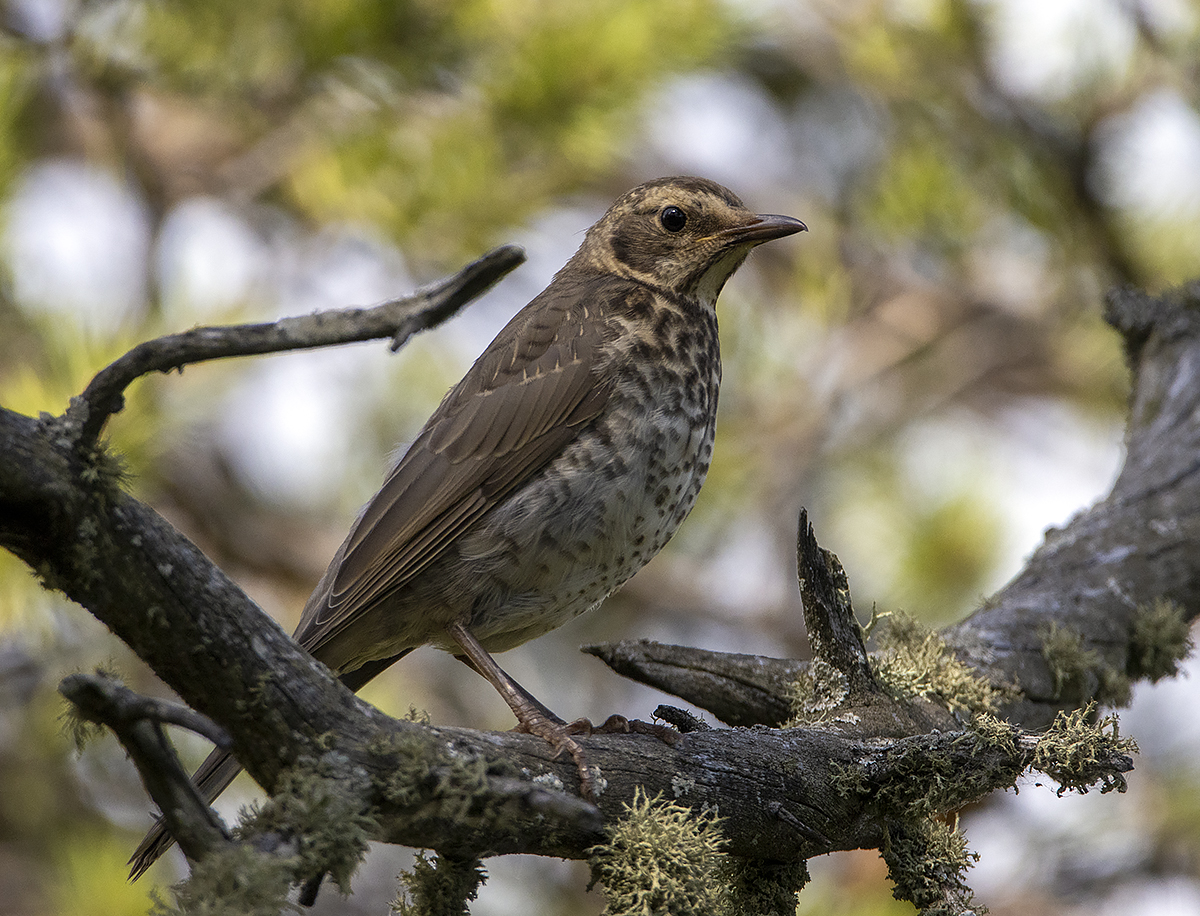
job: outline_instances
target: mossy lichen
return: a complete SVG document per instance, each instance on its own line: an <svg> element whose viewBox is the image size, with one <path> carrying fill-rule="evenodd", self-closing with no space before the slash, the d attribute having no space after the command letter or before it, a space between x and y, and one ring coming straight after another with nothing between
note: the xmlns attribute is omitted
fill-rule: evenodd
<svg viewBox="0 0 1200 916"><path fill-rule="evenodd" d="M873 657L874 672L881 683L895 699L918 697L940 701L954 714L969 716L985 712L994 712L1004 693L977 676L970 667L958 659L940 636L907 614L897 612L886 617L879 628L879 650Z"/></svg>
<svg viewBox="0 0 1200 916"><path fill-rule="evenodd" d="M724 866L721 871L726 894L725 912L732 916L795 916L798 894L810 878L805 860L788 863L767 862L726 856Z"/></svg>
<svg viewBox="0 0 1200 916"><path fill-rule="evenodd" d="M847 766L834 766L831 787L843 798L857 797L872 804L887 818L902 821L940 815L977 799L994 790L1014 783L1024 766L1024 761L1015 755L997 754L992 750L1002 738L997 734L978 734L972 729L960 733L919 735L897 740L867 757Z"/></svg>
<svg viewBox="0 0 1200 916"><path fill-rule="evenodd" d="M723 843L719 818L711 814L695 815L691 809L662 798L661 794L649 798L639 786L621 818L607 829L607 841L588 850L593 876L605 889L607 904L605 913L611 916L707 916L724 911L724 883L719 878Z"/></svg>
<svg viewBox="0 0 1200 916"><path fill-rule="evenodd" d="M989 713L983 713L972 719L971 730L982 739L985 745L992 747L1008 755L1015 756L1018 752L1017 738L1020 733L1016 727L994 715Z"/></svg>
<svg viewBox="0 0 1200 916"><path fill-rule="evenodd" d="M907 822L889 828L882 851L894 887L893 894L896 898L912 902L921 912L922 916L955 916L972 907L973 893L965 882L965 873L979 857L967 849L965 837L957 830L957 821L950 823L931 817Z"/></svg>
<svg viewBox="0 0 1200 916"><path fill-rule="evenodd" d="M368 750L373 758L370 769L376 774L374 790L392 806L420 810L421 817L434 817L455 823L463 830L501 831L529 829L531 815L527 808L509 793L496 791L496 779L514 778L539 779L521 771L510 761L500 758L483 756L458 747L430 741L427 734L420 730L405 729L380 733L369 743ZM545 842L552 843L561 824L553 819L538 819L538 827Z"/></svg>
<svg viewBox="0 0 1200 916"><path fill-rule="evenodd" d="M1161 598L1151 604L1139 607L1133 622L1127 668L1129 674L1133 679L1145 678L1153 682L1179 674L1179 663L1191 653L1193 646L1189 624L1183 608L1169 599Z"/></svg>
<svg viewBox="0 0 1200 916"><path fill-rule="evenodd" d="M805 670L789 687L787 698L792 714L782 727L792 728L804 725L816 725L826 722L844 701L848 692L848 680L845 674L820 657L814 659Z"/></svg>
<svg viewBox="0 0 1200 916"><path fill-rule="evenodd" d="M296 844L292 873L300 881L326 872L343 893L349 893L351 877L365 855L368 843L378 825L362 808L365 794L362 782L367 777L356 778L350 770L348 760L336 752L327 752L318 760L303 758L279 776L272 798L259 808L251 810L238 830L238 834L273 832L289 838Z"/></svg>
<svg viewBox="0 0 1200 916"><path fill-rule="evenodd" d="M407 712L401 719L425 726L431 725L431 718L429 713L423 709L419 709L414 705L410 705Z"/></svg>
<svg viewBox="0 0 1200 916"><path fill-rule="evenodd" d="M477 898L479 889L486 879L486 872L477 858L458 859L438 854L435 860L427 857L424 852L418 852L411 871L404 871L397 877L404 890L391 905L391 909L402 916L467 916L469 902Z"/></svg>
<svg viewBox="0 0 1200 916"><path fill-rule="evenodd" d="M68 703L60 718L61 729L63 734L70 740L78 753L82 754L87 744L101 736L104 732L104 727L82 716L77 707Z"/></svg>
<svg viewBox="0 0 1200 916"><path fill-rule="evenodd" d="M1107 663L1098 650L1086 648L1083 635L1053 621L1037 630L1042 643L1042 652L1054 680L1054 699L1072 700L1081 705L1093 699L1115 706L1126 705L1130 698L1132 682L1126 673Z"/></svg>
<svg viewBox="0 0 1200 916"><path fill-rule="evenodd" d="M1060 783L1059 795L1071 789L1082 794L1097 786L1103 794L1113 790L1124 792L1127 786L1124 776L1113 768L1114 757L1136 753L1137 745L1133 739L1120 737L1117 716L1107 715L1094 722L1095 707L1094 702L1081 709L1059 713L1054 723L1038 741L1031 765Z"/></svg>
<svg viewBox="0 0 1200 916"><path fill-rule="evenodd" d="M152 916L227 916L235 913L241 916L279 916L280 912L297 909L286 898L294 878L293 861L258 851L248 844L231 844L208 855L195 864L188 879L172 888L175 900L171 904L157 898L151 912Z"/></svg>

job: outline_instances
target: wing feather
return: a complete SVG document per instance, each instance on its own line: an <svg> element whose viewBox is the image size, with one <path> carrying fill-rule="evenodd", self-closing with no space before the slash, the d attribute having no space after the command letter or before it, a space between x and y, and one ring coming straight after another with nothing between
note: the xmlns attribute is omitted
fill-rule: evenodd
<svg viewBox="0 0 1200 916"><path fill-rule="evenodd" d="M360 613L386 599L439 556L462 533L557 454L604 408L612 389L598 370L603 330L587 317L581 303L598 294L613 293L583 284L566 296L553 285L514 317L446 398L364 511L305 610L296 636L311 652L350 624Z"/></svg>

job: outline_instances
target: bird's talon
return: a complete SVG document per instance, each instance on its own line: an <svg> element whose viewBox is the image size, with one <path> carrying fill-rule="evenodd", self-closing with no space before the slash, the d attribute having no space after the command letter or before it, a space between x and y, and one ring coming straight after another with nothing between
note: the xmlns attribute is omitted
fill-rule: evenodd
<svg viewBox="0 0 1200 916"><path fill-rule="evenodd" d="M606 734L623 734L630 733L631 727L630 720L619 714L612 714L599 726L595 728L595 733Z"/></svg>
<svg viewBox="0 0 1200 916"><path fill-rule="evenodd" d="M565 728L568 734L584 737L590 736L599 730L588 718L584 717L575 720L566 725Z"/></svg>
<svg viewBox="0 0 1200 916"><path fill-rule="evenodd" d="M657 738L667 745L674 747L682 740L683 734L671 726L657 723L651 723L636 719L627 721L628 731L638 734L650 735Z"/></svg>

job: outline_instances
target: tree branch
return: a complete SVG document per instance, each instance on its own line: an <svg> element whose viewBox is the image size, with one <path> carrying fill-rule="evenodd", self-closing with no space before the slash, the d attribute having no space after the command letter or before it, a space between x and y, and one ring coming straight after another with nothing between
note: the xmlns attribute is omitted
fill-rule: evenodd
<svg viewBox="0 0 1200 916"><path fill-rule="evenodd" d="M931 702L906 704L886 727L901 740L879 740L880 726L848 719L834 728L695 730L670 745L648 735L595 735L579 739L605 788L595 808L577 796L578 770L537 737L432 727L390 719L357 698L300 648L189 541L146 506L123 491L102 450L82 451L63 430L64 418L35 419L0 409L0 543L25 560L46 582L85 606L154 668L191 706L227 730L240 763L270 792L288 793L312 770L344 787L339 809L357 811L369 836L465 858L519 852L578 858L602 838L602 824L620 817L638 786L722 815L730 853L774 861L883 843L901 790L925 792L920 803L931 812L946 811L987 794L1030 765L1058 772L1040 740L1008 731L963 730ZM1018 679L1029 695L1006 710L1013 722L1040 722L1047 710L1075 705L1079 697L1055 690L1055 673L1035 630L1050 619L1077 633L1083 653L1095 652L1096 664L1129 668L1139 606L1165 594L1195 617L1199 557L1194 550L1200 496L1195 473L1200 391L1200 338L1186 319L1196 296L1164 300L1150 322L1128 333L1136 378L1129 461L1111 497L1051 537L1026 570L990 605L946 634L983 675ZM742 722L753 704L779 709L798 664L700 652L691 668L672 660L662 668L698 671L693 683L740 685ZM1091 749L1089 783L1112 788L1130 764L1115 736ZM861 654L853 647L828 654L842 665L861 668ZM812 605L840 615L849 604L825 599Z"/></svg>
<svg viewBox="0 0 1200 916"><path fill-rule="evenodd" d="M192 711L137 695L110 677L75 674L64 679L59 690L84 719L110 727L132 759L149 794L161 811L173 836L189 860L194 862L232 843L225 825L195 787L163 731L160 721L172 721L218 740L229 741L222 729Z"/></svg>
<svg viewBox="0 0 1200 916"><path fill-rule="evenodd" d="M398 350L414 334L442 323L524 261L524 250L508 244L486 254L457 273L414 294L371 307L332 310L260 324L196 328L141 343L101 371L67 410L67 420L79 423L81 447L92 447L109 416L122 410L124 390L137 378L154 371L182 370L184 366L208 360L312 348L391 337L391 350Z"/></svg>
<svg viewBox="0 0 1200 916"><path fill-rule="evenodd" d="M1200 283L1160 298L1127 289L1110 295L1105 318L1123 335L1134 380L1126 439L1128 457L1109 495L1059 529L1049 529L1044 542L1016 577L970 616L940 633L956 654L996 687L1016 684L1022 692L1002 707L1006 720L1030 729L1045 728L1061 710L1081 707L1092 700L1122 705L1132 678L1161 676L1140 663L1148 636L1139 625L1156 604L1174 608L1181 625L1200 615L1200 477L1200 303ZM710 711L729 724L778 726L787 719L786 687L809 668L796 660L730 654L627 640L613 645L586 647L620 673L669 692ZM1074 642L1069 659L1055 658L1055 632Z"/></svg>

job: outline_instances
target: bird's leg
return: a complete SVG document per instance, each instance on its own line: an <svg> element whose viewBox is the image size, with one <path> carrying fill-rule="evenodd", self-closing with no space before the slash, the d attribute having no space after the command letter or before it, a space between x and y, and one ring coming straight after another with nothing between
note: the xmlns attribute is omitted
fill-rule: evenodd
<svg viewBox="0 0 1200 916"><path fill-rule="evenodd" d="M582 748L570 735L576 726L567 724L536 699L500 667L463 623L455 622L448 627L448 632L463 651L462 660L490 682L510 707L518 721L520 730L544 739L559 752L565 751L570 753L578 768L584 797L596 801L594 780L587 765Z"/></svg>
<svg viewBox="0 0 1200 916"><path fill-rule="evenodd" d="M493 684L513 710L520 722L524 722L523 715L514 704L513 696L517 697L522 709L531 708L540 716L553 723L560 725L567 725L564 721L550 710L499 666L486 651L479 647L479 651L484 652L492 667L491 669L481 667L469 656L465 654L454 656L460 661ZM504 686L497 682L496 677L503 679ZM465 631L470 639L475 639L469 632Z"/></svg>

